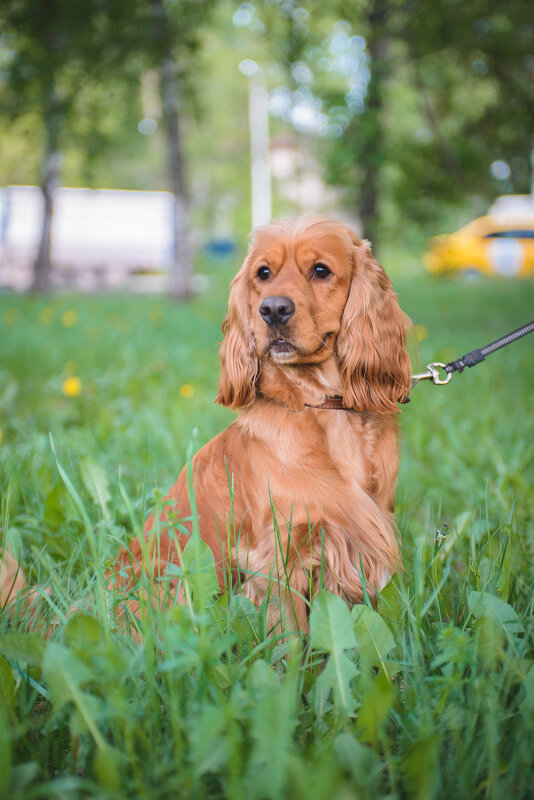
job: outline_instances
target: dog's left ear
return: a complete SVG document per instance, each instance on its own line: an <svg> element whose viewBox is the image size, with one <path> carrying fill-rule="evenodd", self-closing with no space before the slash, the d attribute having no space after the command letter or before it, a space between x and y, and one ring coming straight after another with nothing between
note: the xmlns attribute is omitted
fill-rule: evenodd
<svg viewBox="0 0 534 800"><path fill-rule="evenodd" d="M411 384L411 366L406 347L406 334L410 324L409 318L401 311L396 294L387 275L372 255L368 242L353 238L353 276L341 323L336 345L339 358L345 405L356 410L384 413L393 413L397 411L396 402L407 402Z"/></svg>

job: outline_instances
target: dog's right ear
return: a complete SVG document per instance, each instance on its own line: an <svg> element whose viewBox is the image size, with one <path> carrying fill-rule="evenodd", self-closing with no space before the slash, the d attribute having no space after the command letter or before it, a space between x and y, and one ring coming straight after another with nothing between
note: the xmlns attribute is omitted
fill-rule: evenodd
<svg viewBox="0 0 534 800"><path fill-rule="evenodd" d="M222 325L224 337L220 349L220 356L222 367L220 375L216 403L235 409L249 405L254 401L256 393L256 384L260 370L260 362L255 350L253 336L250 323L250 306L248 282L248 258L232 282L229 298L228 313Z"/></svg>

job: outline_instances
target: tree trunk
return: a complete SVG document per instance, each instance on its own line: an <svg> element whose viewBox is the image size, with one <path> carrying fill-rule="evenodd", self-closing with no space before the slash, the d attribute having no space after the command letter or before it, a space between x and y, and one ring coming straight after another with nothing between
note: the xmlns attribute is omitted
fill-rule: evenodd
<svg viewBox="0 0 534 800"><path fill-rule="evenodd" d="M379 196L384 143L383 124L381 117L383 102L386 56L388 48L388 39L382 36L368 43L371 65L371 75L368 86L366 98L365 125L366 130L362 150L363 179L360 206L360 216L364 236L373 241L376 233Z"/></svg>
<svg viewBox="0 0 534 800"><path fill-rule="evenodd" d="M54 193L59 184L59 154L56 148L55 136L49 132L47 150L44 160L41 190L44 201L43 215L41 233L38 251L33 264L31 291L39 293L44 293L49 291L51 287L51 274L52 270L51 253L51 242L54 205Z"/></svg>
<svg viewBox="0 0 534 800"><path fill-rule="evenodd" d="M167 139L169 172L171 180L171 190L174 196L173 221L173 257L169 289L171 297L177 300L186 300L191 295L192 258L189 225L189 205L185 175L185 163L179 113L179 89L175 63L168 57L161 68L161 89L164 121Z"/></svg>
<svg viewBox="0 0 534 800"><path fill-rule="evenodd" d="M362 188L359 207L359 214L362 224L364 236L372 241L375 237L377 227L381 174L381 170L384 159L384 139L382 114L385 83L388 75L389 65L390 35L384 30L387 2L378 1L372 4L372 9L368 15L368 28L367 47L370 58L370 76L365 100L366 109L362 118L362 131L361 154L363 173Z"/></svg>

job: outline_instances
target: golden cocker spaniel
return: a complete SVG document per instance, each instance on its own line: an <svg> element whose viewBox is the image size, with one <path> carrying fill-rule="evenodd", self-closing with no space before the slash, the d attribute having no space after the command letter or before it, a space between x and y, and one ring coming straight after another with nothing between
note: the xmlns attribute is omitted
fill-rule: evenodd
<svg viewBox="0 0 534 800"><path fill-rule="evenodd" d="M241 583L241 591L258 604L268 599L268 624L306 630L309 602L323 585L353 604L362 600L364 588L371 598L396 568L398 549L392 509L399 461L396 423L397 403L407 401L411 383L411 367L405 345L408 320L400 309L389 279L369 249L345 224L323 217L304 217L295 222L277 221L255 231L245 262L232 282L220 356L222 365L217 396L218 403L240 411L237 420L194 455L193 474L200 535L213 552L222 586L225 572ZM144 542L136 541L120 554L114 581L127 588L146 566L147 546L152 561L149 572L164 577L169 564L177 564L192 523L185 468L165 501L164 510L148 519ZM170 582L179 600L182 596L179 573L171 568ZM135 611L138 603L131 597L130 608Z"/></svg>

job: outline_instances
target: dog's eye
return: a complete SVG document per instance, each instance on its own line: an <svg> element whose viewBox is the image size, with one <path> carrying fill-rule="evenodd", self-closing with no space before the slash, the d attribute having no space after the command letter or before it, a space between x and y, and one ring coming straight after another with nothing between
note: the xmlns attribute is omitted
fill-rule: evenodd
<svg viewBox="0 0 534 800"><path fill-rule="evenodd" d="M257 271L257 275L258 279L262 281L266 281L270 276L270 271L268 267L264 266L261 266Z"/></svg>
<svg viewBox="0 0 534 800"><path fill-rule="evenodd" d="M313 266L312 271L312 276L321 279L327 278L328 276L332 274L331 271L325 264L318 262Z"/></svg>

